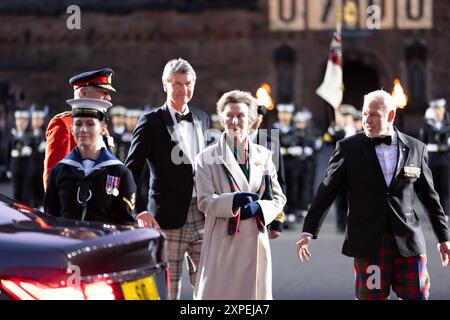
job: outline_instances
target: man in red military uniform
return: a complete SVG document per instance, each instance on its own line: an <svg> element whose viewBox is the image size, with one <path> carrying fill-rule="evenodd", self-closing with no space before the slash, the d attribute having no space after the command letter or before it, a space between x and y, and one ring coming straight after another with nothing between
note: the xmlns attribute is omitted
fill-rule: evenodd
<svg viewBox="0 0 450 320"><path fill-rule="evenodd" d="M50 121L46 131L46 144L43 179L45 189L46 189L48 176L52 168L69 153L76 145L72 132L72 119L70 110L54 116ZM100 99L110 101L111 99L110 92L117 92L112 86L113 69L106 68L106 69L85 72L70 78L69 83L73 86L74 92L74 99L85 98Z"/></svg>

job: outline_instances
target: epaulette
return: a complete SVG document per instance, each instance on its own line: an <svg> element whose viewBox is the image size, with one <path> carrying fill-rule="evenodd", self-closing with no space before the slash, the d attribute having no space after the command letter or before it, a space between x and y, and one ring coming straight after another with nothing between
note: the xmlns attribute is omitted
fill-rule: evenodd
<svg viewBox="0 0 450 320"><path fill-rule="evenodd" d="M55 119L56 117L59 118L71 115L71 111L67 111L60 113L56 115L55 114Z"/></svg>

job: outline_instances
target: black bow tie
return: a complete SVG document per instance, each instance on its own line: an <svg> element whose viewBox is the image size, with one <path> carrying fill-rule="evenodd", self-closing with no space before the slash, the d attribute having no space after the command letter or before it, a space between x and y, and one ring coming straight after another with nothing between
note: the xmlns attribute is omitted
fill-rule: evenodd
<svg viewBox="0 0 450 320"><path fill-rule="evenodd" d="M390 145L392 144L392 137L388 135L389 136L381 137L375 137L371 138L371 139L375 146L376 145L383 143L383 144Z"/></svg>
<svg viewBox="0 0 450 320"><path fill-rule="evenodd" d="M175 116L178 123L179 123L184 120L188 121L189 122L193 122L193 117L191 112L188 113L184 115L183 115L180 113L176 113Z"/></svg>

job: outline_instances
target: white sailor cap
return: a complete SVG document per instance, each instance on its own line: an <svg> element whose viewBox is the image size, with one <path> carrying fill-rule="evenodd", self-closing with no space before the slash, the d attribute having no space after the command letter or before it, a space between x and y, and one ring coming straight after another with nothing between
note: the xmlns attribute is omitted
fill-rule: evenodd
<svg viewBox="0 0 450 320"><path fill-rule="evenodd" d="M297 122L307 122L311 120L312 116L311 112L304 110L297 112L293 118L294 121Z"/></svg>
<svg viewBox="0 0 450 320"><path fill-rule="evenodd" d="M105 117L108 108L109 108L113 105L109 102L104 100L97 99L82 98L78 99L71 99L66 101L72 108L72 118L77 117L93 117L98 119L102 121Z"/></svg>
<svg viewBox="0 0 450 320"><path fill-rule="evenodd" d="M278 112L288 112L293 113L295 109L295 105L292 103L280 103L279 105L278 103L276 109L277 107Z"/></svg>
<svg viewBox="0 0 450 320"><path fill-rule="evenodd" d="M353 112L353 116L354 120L361 120L362 118L362 111L355 109L354 114Z"/></svg>
<svg viewBox="0 0 450 320"><path fill-rule="evenodd" d="M210 115L210 118L212 122L219 122L220 120L220 118L218 114L216 113L214 113Z"/></svg>
<svg viewBox="0 0 450 320"><path fill-rule="evenodd" d="M16 110L14 113L14 117L17 118L22 118L29 119L30 115L28 111L24 110Z"/></svg>
<svg viewBox="0 0 450 320"><path fill-rule="evenodd" d="M31 117L34 118L45 118L46 116L46 112L41 110L34 110L33 112L32 110Z"/></svg>
<svg viewBox="0 0 450 320"><path fill-rule="evenodd" d="M127 110L124 106L120 105L116 105L112 107L111 107L109 111L110 115L113 116L126 116Z"/></svg>
<svg viewBox="0 0 450 320"><path fill-rule="evenodd" d="M430 101L430 103L429 103L431 108L441 107L445 108L446 104L446 100L443 98L439 99L438 99Z"/></svg>
<svg viewBox="0 0 450 320"><path fill-rule="evenodd" d="M425 112L424 118L427 120L430 120L434 118L435 116L435 111L432 107L428 107Z"/></svg>
<svg viewBox="0 0 450 320"><path fill-rule="evenodd" d="M342 115L354 115L356 111L356 109L353 105L347 104L342 104L339 108L339 110Z"/></svg>
<svg viewBox="0 0 450 320"><path fill-rule="evenodd" d="M134 117L138 118L143 114L143 110L137 109L128 109L126 112L126 117Z"/></svg>

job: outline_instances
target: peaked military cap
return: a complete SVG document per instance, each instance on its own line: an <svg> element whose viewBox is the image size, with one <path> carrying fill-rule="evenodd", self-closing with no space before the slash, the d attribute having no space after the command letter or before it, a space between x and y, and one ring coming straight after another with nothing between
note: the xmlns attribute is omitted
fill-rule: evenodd
<svg viewBox="0 0 450 320"><path fill-rule="evenodd" d="M144 111L140 109L128 109L126 112L126 117L134 117L138 118L142 115Z"/></svg>
<svg viewBox="0 0 450 320"><path fill-rule="evenodd" d="M288 104L282 103L277 104L277 107L276 107L279 112L288 112L293 113L295 109L295 105L292 103L286 103Z"/></svg>
<svg viewBox="0 0 450 320"><path fill-rule="evenodd" d="M84 72L75 76L69 79L69 83L73 86L74 90L83 87L90 86L94 86L108 90L113 92L117 92L112 86L112 77L114 73L112 69L108 68L103 69Z"/></svg>
<svg viewBox="0 0 450 320"><path fill-rule="evenodd" d="M28 111L24 110L16 110L14 113L14 117L17 118L22 118L29 119L30 115L30 113Z"/></svg>
<svg viewBox="0 0 450 320"><path fill-rule="evenodd" d="M113 105L109 102L104 100L98 99L81 98L79 99L71 99L66 101L72 108L72 118L79 117L91 117L99 119L100 121L104 120L108 108Z"/></svg>
<svg viewBox="0 0 450 320"><path fill-rule="evenodd" d="M312 116L311 112L307 110L304 110L297 112L293 118L294 121L297 122L307 122L311 120Z"/></svg>
<svg viewBox="0 0 450 320"><path fill-rule="evenodd" d="M443 98L439 99L438 99L430 101L430 107L432 108L441 107L445 108L446 104L446 100Z"/></svg>
<svg viewBox="0 0 450 320"><path fill-rule="evenodd" d="M109 111L109 112L111 115L112 116L126 116L127 110L124 106L120 105L114 105Z"/></svg>
<svg viewBox="0 0 450 320"><path fill-rule="evenodd" d="M357 109L352 105L348 104L342 104L339 108L340 113L343 115L349 115L353 116L355 113Z"/></svg>
<svg viewBox="0 0 450 320"><path fill-rule="evenodd" d="M31 117L34 118L45 118L47 114L46 113L45 111L41 110L33 110L31 114Z"/></svg>

